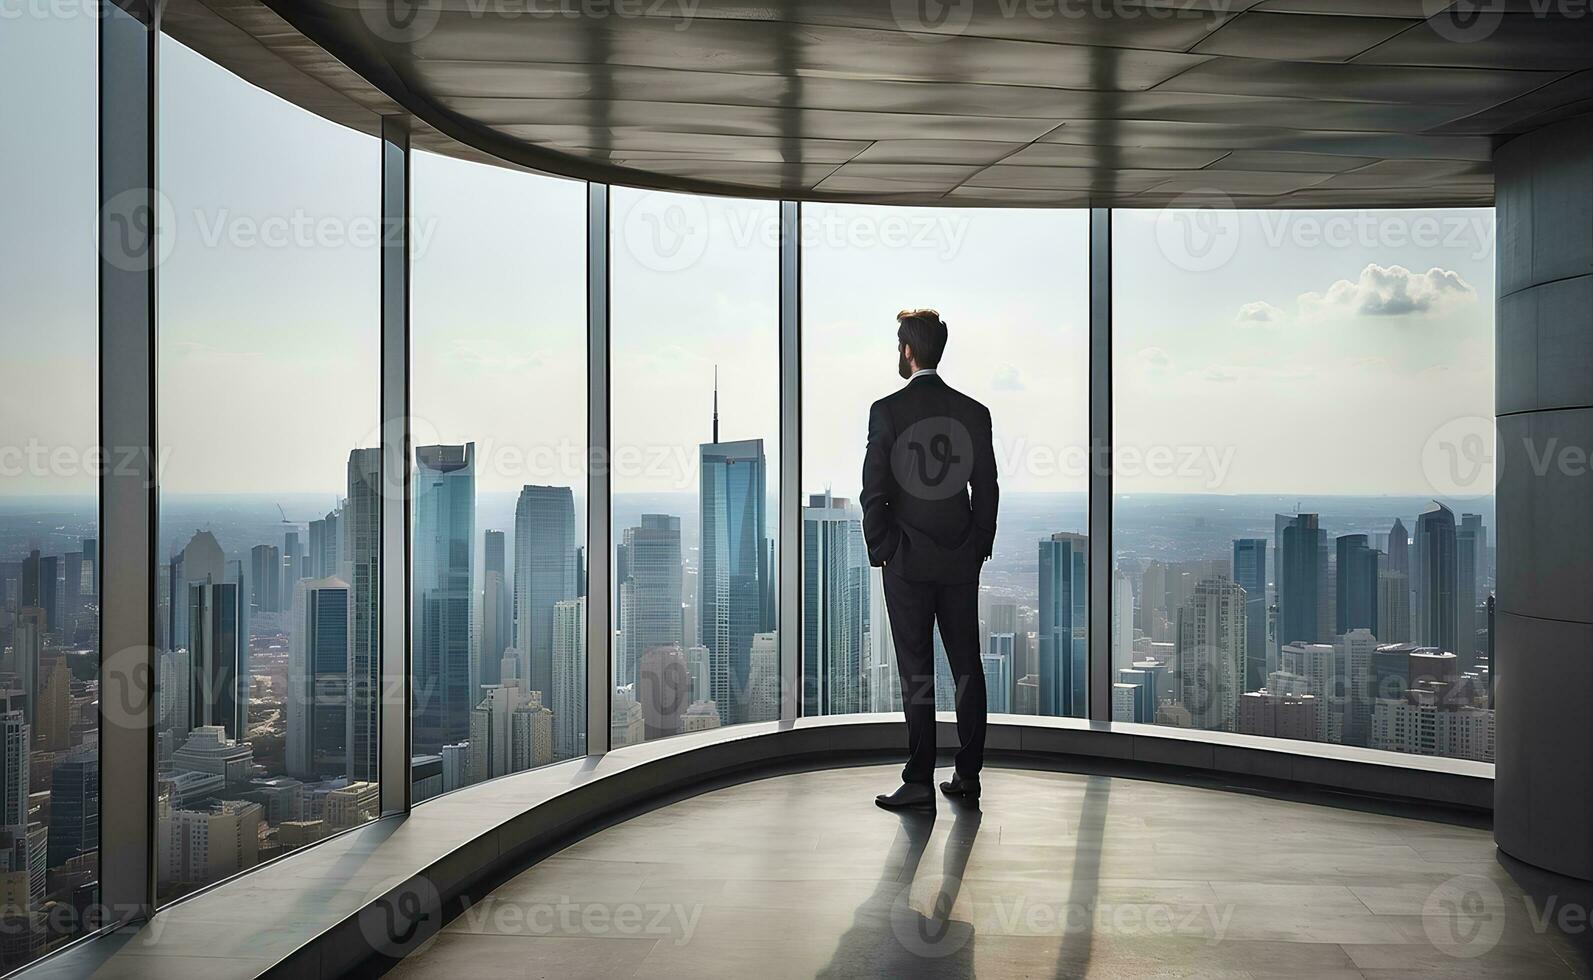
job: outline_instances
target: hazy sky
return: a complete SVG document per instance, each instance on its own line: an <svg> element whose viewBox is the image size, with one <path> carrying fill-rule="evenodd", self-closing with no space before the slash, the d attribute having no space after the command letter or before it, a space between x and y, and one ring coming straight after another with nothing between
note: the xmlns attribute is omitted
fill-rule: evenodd
<svg viewBox="0 0 1593 980"><path fill-rule="evenodd" d="M1119 490L1428 494L1431 438L1449 422L1492 414L1494 290L1491 211L1227 214L1215 230L1181 215L1120 211L1115 221L1116 437L1121 448L1172 453L1164 469L1119 466ZM378 415L377 144L259 91L169 40L163 42L161 180L175 230L161 276L160 405L165 487L171 491L337 492L350 447L374 444ZM1014 490L1083 490L1087 400L1087 216L1083 213L808 206L804 210L805 489L855 495L868 403L896 386L893 313L905 306L936 306L952 328L943 375L993 408L1005 485ZM578 183L423 155L414 161L414 409L419 440L478 441L478 487L509 492L523 483L578 483L584 432L584 187ZM775 204L615 190L613 198L613 420L618 492L694 491L697 444L709 438L713 368L718 364L723 438L765 438L771 477L778 471L778 212ZM95 433L93 22L53 19L0 31L0 86L12 92L49 78L48 98L0 99L0 180L28 190L0 203L0 337L8 373L0 392L0 445L87 448ZM93 491L93 478L56 467L6 473L0 495ZM1189 243L1201 231L1214 234L1215 249Z"/></svg>

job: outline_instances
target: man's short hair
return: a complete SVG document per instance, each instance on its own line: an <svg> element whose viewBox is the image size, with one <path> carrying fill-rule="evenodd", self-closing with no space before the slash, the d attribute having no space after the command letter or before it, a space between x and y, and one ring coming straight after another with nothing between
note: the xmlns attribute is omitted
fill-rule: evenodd
<svg viewBox="0 0 1593 980"><path fill-rule="evenodd" d="M940 361L948 339L948 329L936 310L926 308L903 310L897 314L898 325L898 342L911 347L915 361L920 368L936 368Z"/></svg>

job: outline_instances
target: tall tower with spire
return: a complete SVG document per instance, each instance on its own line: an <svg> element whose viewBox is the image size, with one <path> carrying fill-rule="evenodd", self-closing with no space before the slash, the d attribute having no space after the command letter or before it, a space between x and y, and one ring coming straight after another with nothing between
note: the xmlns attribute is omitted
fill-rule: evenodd
<svg viewBox="0 0 1593 980"><path fill-rule="evenodd" d="M749 688L751 651L754 635L772 630L770 544L767 537L767 473L762 439L720 442L716 366L713 385L712 442L700 445L699 546L700 565L699 618L700 643L709 650L710 695L726 724L765 719L753 718Z"/></svg>

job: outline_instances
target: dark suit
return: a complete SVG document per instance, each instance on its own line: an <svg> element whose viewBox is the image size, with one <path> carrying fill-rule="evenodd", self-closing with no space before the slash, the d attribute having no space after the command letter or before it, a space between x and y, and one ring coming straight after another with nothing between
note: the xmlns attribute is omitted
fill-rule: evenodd
<svg viewBox="0 0 1593 980"><path fill-rule="evenodd" d="M872 405L860 498L870 563L882 567L887 610L894 639L909 737L909 760L902 775L905 782L932 783L935 760L934 630L937 624L956 684L957 719L961 748L955 760L958 774L976 777L982 764L986 722L986 693L978 636L978 579L983 562L991 553L996 531L998 489L989 410L946 385L936 374L923 375Z"/></svg>

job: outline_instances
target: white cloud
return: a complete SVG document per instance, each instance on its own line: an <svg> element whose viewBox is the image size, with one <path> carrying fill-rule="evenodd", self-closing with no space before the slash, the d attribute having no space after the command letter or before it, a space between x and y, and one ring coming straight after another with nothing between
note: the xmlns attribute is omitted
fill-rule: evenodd
<svg viewBox="0 0 1593 980"><path fill-rule="evenodd" d="M1303 312L1319 316L1339 314L1373 317L1388 317L1429 314L1456 303L1476 301L1476 290L1457 273L1435 267L1419 274L1398 265L1384 267L1372 262L1362 270L1357 281L1338 280L1325 293L1309 292L1300 295L1299 302Z"/></svg>
<svg viewBox="0 0 1593 980"><path fill-rule="evenodd" d="M1010 365L1000 369L993 380L992 387L999 391L1021 391L1026 387L1016 367Z"/></svg>
<svg viewBox="0 0 1593 980"><path fill-rule="evenodd" d="M1159 347L1150 347L1140 350L1136 355L1141 368L1151 373L1159 373L1164 372L1171 367L1172 360L1165 350Z"/></svg>
<svg viewBox="0 0 1593 980"><path fill-rule="evenodd" d="M1219 366L1212 366L1207 368L1204 374L1205 380L1216 383L1233 383L1239 380L1238 374L1227 368Z"/></svg>
<svg viewBox="0 0 1593 980"><path fill-rule="evenodd" d="M1242 305L1236 317L1236 322L1244 326L1262 326L1279 322L1286 316L1283 311L1277 307L1264 301L1255 301Z"/></svg>

